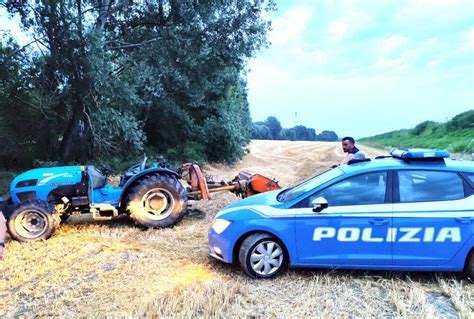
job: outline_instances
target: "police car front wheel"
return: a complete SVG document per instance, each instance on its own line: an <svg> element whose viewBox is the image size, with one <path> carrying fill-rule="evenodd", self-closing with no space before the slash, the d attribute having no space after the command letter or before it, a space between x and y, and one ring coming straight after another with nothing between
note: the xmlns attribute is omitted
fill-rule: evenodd
<svg viewBox="0 0 474 319"><path fill-rule="evenodd" d="M245 239L242 244L239 251L239 262L244 272L249 276L253 278L271 278L281 273L286 267L288 263L288 258L285 250L282 244L272 236L264 233L258 233L250 236Z"/></svg>
<svg viewBox="0 0 474 319"><path fill-rule="evenodd" d="M468 256L466 261L466 265L464 271L465 275L473 281L474 281L474 249L472 249Z"/></svg>

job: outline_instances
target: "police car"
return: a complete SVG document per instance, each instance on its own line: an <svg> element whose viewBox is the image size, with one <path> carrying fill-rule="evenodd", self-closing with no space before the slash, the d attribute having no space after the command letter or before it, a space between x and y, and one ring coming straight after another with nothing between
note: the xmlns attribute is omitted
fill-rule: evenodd
<svg viewBox="0 0 474 319"><path fill-rule="evenodd" d="M231 204L217 214L209 231L210 256L227 263L238 263L246 274L255 278L268 278L278 275L288 266L303 267L422 271L464 271L474 278L474 162L449 160L447 151L415 149L398 149L391 152L391 156L342 165L327 171L294 187L261 194Z"/></svg>

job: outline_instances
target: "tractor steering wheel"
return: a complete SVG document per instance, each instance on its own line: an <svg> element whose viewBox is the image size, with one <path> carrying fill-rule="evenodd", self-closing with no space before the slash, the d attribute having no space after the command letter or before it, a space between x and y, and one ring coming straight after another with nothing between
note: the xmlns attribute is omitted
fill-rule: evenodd
<svg viewBox="0 0 474 319"><path fill-rule="evenodd" d="M141 163L140 164L139 168L141 169L139 170L140 172L145 170L147 160L147 156L145 154L144 157Z"/></svg>
<svg viewBox="0 0 474 319"><path fill-rule="evenodd" d="M101 167L104 174L105 175L109 175L107 174L113 171L111 167L106 163L101 163Z"/></svg>

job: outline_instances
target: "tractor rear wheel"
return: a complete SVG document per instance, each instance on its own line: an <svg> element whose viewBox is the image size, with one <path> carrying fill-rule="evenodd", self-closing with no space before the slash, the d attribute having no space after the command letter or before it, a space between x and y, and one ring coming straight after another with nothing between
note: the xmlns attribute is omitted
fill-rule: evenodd
<svg viewBox="0 0 474 319"><path fill-rule="evenodd" d="M166 175L149 175L138 181L136 185L131 188L126 196L125 208L135 222L139 225L147 228L156 227L169 227L174 225L180 221L183 217L187 207L187 193L184 187L176 178Z"/></svg>
<svg viewBox="0 0 474 319"><path fill-rule="evenodd" d="M9 216L7 225L9 232L13 238L19 241L32 241L49 238L59 226L60 222L60 216L55 211L54 207L45 201L35 200L30 200L22 203L15 207L13 211Z"/></svg>

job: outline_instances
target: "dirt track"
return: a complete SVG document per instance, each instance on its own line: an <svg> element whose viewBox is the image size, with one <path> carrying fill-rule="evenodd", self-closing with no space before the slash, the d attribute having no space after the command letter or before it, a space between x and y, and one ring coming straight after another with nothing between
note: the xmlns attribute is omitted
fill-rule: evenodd
<svg viewBox="0 0 474 319"><path fill-rule="evenodd" d="M174 228L143 231L135 227L127 218L109 222L94 222L87 216L74 217L59 229L51 239L42 242L20 243L7 239L6 258L0 265L0 271L4 279L0 283L0 317L36 316L43 317L57 316L68 317L112 316L185 317L197 316L210 317L295 317L312 316L337 317L344 316L371 317L376 316L415 317L451 316L472 317L474 310L474 290L471 284L453 274L427 274L293 269L274 280L256 281L247 279L238 268L224 265L209 258L207 254L207 230L218 210L236 199L231 193L215 195L212 201L194 203L184 220ZM338 143L256 141L249 146L250 152L242 162L233 167L217 166L208 167L206 172L218 178L230 178L243 169L274 177L284 186L305 179L338 161ZM363 148L371 157L380 151Z"/></svg>
<svg viewBox="0 0 474 319"><path fill-rule="evenodd" d="M232 178L235 173L241 171L248 171L252 173L259 173L263 175L276 178L284 186L288 186L295 183L313 176L322 171L327 169L332 165L339 162L343 155L343 153L340 143L328 142L303 142L281 141L252 141L248 147L249 153L243 160L233 167L230 168L222 165L216 165L206 168L206 173L215 176L216 180ZM374 157L380 155L387 155L385 152L371 148L361 146L360 149L366 153L369 157Z"/></svg>

